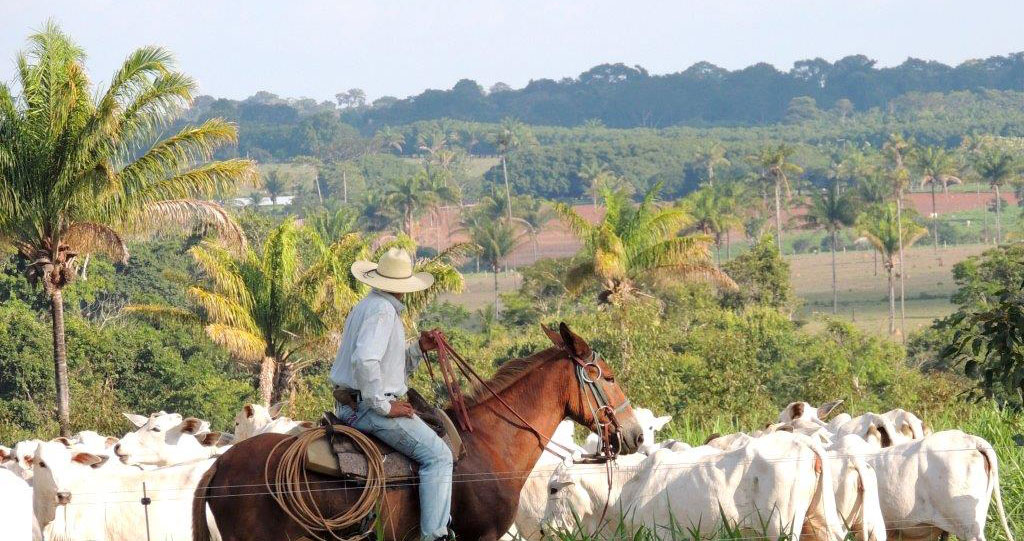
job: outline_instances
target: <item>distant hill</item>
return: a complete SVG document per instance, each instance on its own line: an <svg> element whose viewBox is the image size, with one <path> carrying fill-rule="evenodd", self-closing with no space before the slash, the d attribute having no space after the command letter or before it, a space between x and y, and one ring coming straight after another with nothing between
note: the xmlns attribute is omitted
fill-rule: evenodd
<svg viewBox="0 0 1024 541"><path fill-rule="evenodd" d="M1024 90L1024 52L978 60L969 60L954 67L938 62L910 58L896 67L876 68L876 62L863 55L848 56L832 63L820 58L799 61L786 73L762 62L733 72L703 61L680 72L654 76L638 65L601 64L573 78L533 80L521 90L499 83L487 91L473 80L462 79L449 90L429 90L403 100L385 96L368 105L346 109L345 121L364 128L442 118L492 123L510 115L528 124L574 126L596 121L615 128L646 127L767 124L782 121L792 112L794 98L809 97L818 108L846 113L887 107L892 99L911 92L947 92L961 90Z"/></svg>

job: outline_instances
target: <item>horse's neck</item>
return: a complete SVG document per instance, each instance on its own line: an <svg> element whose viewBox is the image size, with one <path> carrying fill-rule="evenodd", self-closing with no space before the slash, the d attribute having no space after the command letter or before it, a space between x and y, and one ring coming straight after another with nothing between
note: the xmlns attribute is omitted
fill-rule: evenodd
<svg viewBox="0 0 1024 541"><path fill-rule="evenodd" d="M498 400L492 397L473 406L469 412L475 429L470 439L472 451L491 451L483 453L490 459L493 472L529 472L537 462L547 443L564 417L569 394L568 373L560 368L557 362L549 362L536 368L497 394L519 415L514 414ZM520 416L544 437L539 437L521 421ZM525 481L525 474L519 486Z"/></svg>

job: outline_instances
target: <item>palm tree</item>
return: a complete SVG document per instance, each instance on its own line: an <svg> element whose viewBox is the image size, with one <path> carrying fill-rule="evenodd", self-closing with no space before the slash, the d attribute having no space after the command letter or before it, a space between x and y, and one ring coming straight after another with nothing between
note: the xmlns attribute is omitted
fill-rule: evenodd
<svg viewBox="0 0 1024 541"><path fill-rule="evenodd" d="M889 168L888 177L890 181L891 189L897 208L897 221L902 223L903 194L909 183L910 174L905 164L905 158L913 148L912 142L905 139L901 134L892 133L883 145L882 150L889 162ZM902 234L902 229L899 240L898 263L899 267L900 325L901 334L905 337L905 281L904 250Z"/></svg>
<svg viewBox="0 0 1024 541"><path fill-rule="evenodd" d="M157 47L140 48L127 57L105 90L96 94L84 67L85 52L52 22L30 37L29 49L18 56L19 91L0 83L0 244L12 245L27 264L26 271L32 283L40 283L51 304L58 421L62 435L70 434L70 404L62 290L74 279L77 254L102 253L120 262L129 257L121 233L168 223L190 227L198 221L213 225L238 245L245 243L241 231L223 208L205 198L234 190L238 183L255 179L255 165L247 160L209 161L215 149L237 139L235 127L217 118L184 129L166 138L158 137L191 102L196 86L193 80L174 69L171 53Z"/></svg>
<svg viewBox="0 0 1024 541"><path fill-rule="evenodd" d="M877 252L882 256L888 279L889 311L889 334L896 334L895 313L895 295L894 276L895 258L898 252L901 236L905 247L910 247L920 238L927 233L926 229L918 225L908 213L904 213L902 221L897 219L896 205L892 203L871 206L857 218L856 225L861 234L868 240Z"/></svg>
<svg viewBox="0 0 1024 541"><path fill-rule="evenodd" d="M555 203L555 211L584 244L580 256L581 262L568 271L566 280L569 290L578 291L583 285L595 281L600 284L599 302L618 306L631 302L643 293L637 285L638 280L663 271L683 280L704 280L726 287L736 287L731 279L712 264L709 246L712 240L703 235L677 236L678 231L693 221L684 209L677 207L660 207L654 202L661 187L660 183L648 190L639 206L634 207L624 192L603 191L606 213L598 224L590 224L565 203Z"/></svg>
<svg viewBox="0 0 1024 541"><path fill-rule="evenodd" d="M468 235L472 244L476 246L478 255L491 269L494 279L494 308L496 315L499 311L498 296L498 274L501 268L501 263L523 242L525 234L516 231L515 227L507 220L472 219L463 226L465 231Z"/></svg>
<svg viewBox="0 0 1024 541"><path fill-rule="evenodd" d="M539 261L539 242L538 238L539 234L547 225L552 220L556 217L550 206L545 203L542 199L528 196L523 196L517 199L517 205L520 210L516 221L525 226L533 244L534 256L534 262Z"/></svg>
<svg viewBox="0 0 1024 541"><path fill-rule="evenodd" d="M386 150L390 152L402 153L405 145L405 136L401 133L389 126L383 126L375 135L374 140L379 148Z"/></svg>
<svg viewBox="0 0 1024 541"><path fill-rule="evenodd" d="M1014 156L1004 151L992 149L978 156L973 165L975 170L983 180L987 181L995 192L996 206L996 240L997 244L1001 243L1001 186L1018 175L1020 166Z"/></svg>
<svg viewBox="0 0 1024 541"><path fill-rule="evenodd" d="M932 206L932 222L934 249L937 253L938 245L936 191L936 186L941 186L944 193L948 193L948 185L953 184L961 184L962 180L958 177L959 167L951 154L941 147L929 146L916 151L914 155L917 167L921 170L920 186L930 185Z"/></svg>
<svg viewBox="0 0 1024 541"><path fill-rule="evenodd" d="M579 174L580 178L586 182L588 186L588 191L592 194L593 208L596 210L598 206L598 198L600 191L601 182L608 173L607 169L603 165L596 162L588 162L581 167Z"/></svg>
<svg viewBox="0 0 1024 541"><path fill-rule="evenodd" d="M293 219L288 219L270 233L261 250L248 249L243 256L233 256L227 251L206 243L189 249L205 280L186 289L193 306L186 308L157 305L134 305L125 308L127 312L144 316L200 322L209 338L229 351L239 363L259 365L259 397L265 405L281 401L301 367L319 352L324 352L329 342L329 330L340 322L341 317L358 297L348 281L337 279L348 274L348 268L355 259L365 255L365 243L360 235L353 235L317 251L314 264L305 265L300 254L300 246L306 237Z"/></svg>
<svg viewBox="0 0 1024 541"><path fill-rule="evenodd" d="M709 186L713 186L715 177L715 167L719 165L728 166L731 162L725 158L725 148L719 141L708 141L698 150L696 158L699 165L705 172L705 180Z"/></svg>
<svg viewBox="0 0 1024 541"><path fill-rule="evenodd" d="M499 153L502 169L508 206L508 217L511 222L513 216L512 211L512 203L507 163L507 155L524 143L524 140L527 136L523 124L511 117L506 117L500 124L497 131L493 136L493 141Z"/></svg>
<svg viewBox="0 0 1024 541"><path fill-rule="evenodd" d="M270 171L263 180L262 184L263 188L267 193L271 201L272 205L276 206L278 198L284 192L285 186L285 181L276 169Z"/></svg>
<svg viewBox="0 0 1024 541"><path fill-rule="evenodd" d="M713 239L720 259L721 246L726 235L731 228L742 225L742 221L736 213L736 198L727 185L719 184L705 186L689 194L681 203L693 220L691 228Z"/></svg>
<svg viewBox="0 0 1024 541"><path fill-rule="evenodd" d="M838 312L838 301L836 252L838 241L838 232L843 228L852 226L855 222L857 217L857 199L848 191L840 195L838 180L834 180L827 189L813 196L805 214L801 217L805 227L812 229L823 229L830 235L832 276L833 304L833 315Z"/></svg>
<svg viewBox="0 0 1024 541"><path fill-rule="evenodd" d="M394 181L386 188L384 195L384 201L401 220L402 230L406 235L415 240L415 222L424 212L431 208L439 202L439 195L433 188L426 172L421 171L413 175L409 175Z"/></svg>
<svg viewBox="0 0 1024 541"><path fill-rule="evenodd" d="M776 232L777 242L781 253L782 250L782 219L781 215L782 203L782 194L784 190L787 201L791 194L789 176L802 174L802 168L788 161L794 152L793 148L783 144L772 147L765 147L756 155L749 158L755 166L760 167L760 181L772 186L774 193L774 197Z"/></svg>

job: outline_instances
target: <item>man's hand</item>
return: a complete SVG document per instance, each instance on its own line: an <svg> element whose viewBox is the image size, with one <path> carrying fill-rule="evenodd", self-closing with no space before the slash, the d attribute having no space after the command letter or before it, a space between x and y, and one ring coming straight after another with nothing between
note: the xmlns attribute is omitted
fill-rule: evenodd
<svg viewBox="0 0 1024 541"><path fill-rule="evenodd" d="M422 331L418 341L420 349L424 353L437 350L438 349L438 345L431 334L427 331Z"/></svg>
<svg viewBox="0 0 1024 541"><path fill-rule="evenodd" d="M414 416L415 412L410 403L403 401L396 401L391 403L391 407L387 417L391 418L404 417L412 418Z"/></svg>

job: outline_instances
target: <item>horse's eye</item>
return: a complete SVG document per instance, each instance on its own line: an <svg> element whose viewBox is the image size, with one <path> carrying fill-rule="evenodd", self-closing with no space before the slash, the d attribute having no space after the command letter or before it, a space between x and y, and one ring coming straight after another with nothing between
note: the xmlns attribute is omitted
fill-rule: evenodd
<svg viewBox="0 0 1024 541"><path fill-rule="evenodd" d="M41 468L45 468L47 467L45 462L44 461L40 461L39 465Z"/></svg>
<svg viewBox="0 0 1024 541"><path fill-rule="evenodd" d="M550 488L549 490L549 494L552 495L554 495L558 493L558 488Z"/></svg>
<svg viewBox="0 0 1024 541"><path fill-rule="evenodd" d="M608 375L604 378L609 382L615 382L615 378L614 375Z"/></svg>
<svg viewBox="0 0 1024 541"><path fill-rule="evenodd" d="M151 431L156 432L161 432L160 428L154 427L151 429Z"/></svg>

